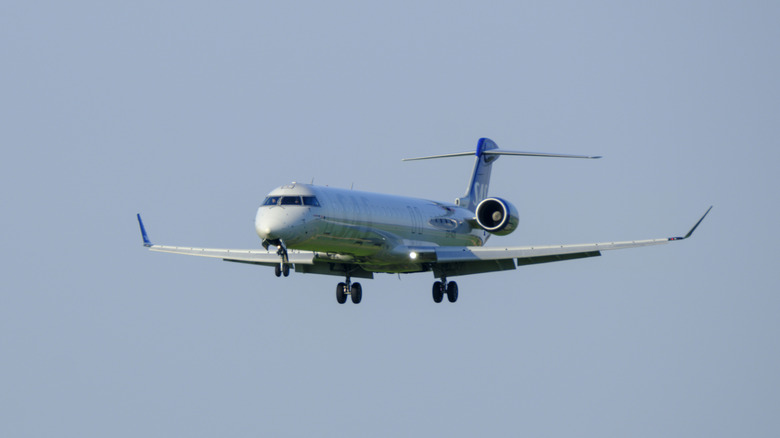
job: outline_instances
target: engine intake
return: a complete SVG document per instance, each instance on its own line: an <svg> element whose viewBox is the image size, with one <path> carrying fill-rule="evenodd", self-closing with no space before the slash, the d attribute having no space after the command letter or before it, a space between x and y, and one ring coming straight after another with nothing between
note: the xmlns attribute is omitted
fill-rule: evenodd
<svg viewBox="0 0 780 438"><path fill-rule="evenodd" d="M487 198L478 204L476 211L476 220L480 227L493 234L500 235L507 235L514 231L518 226L519 222L519 215L517 209L510 203L500 198Z"/></svg>

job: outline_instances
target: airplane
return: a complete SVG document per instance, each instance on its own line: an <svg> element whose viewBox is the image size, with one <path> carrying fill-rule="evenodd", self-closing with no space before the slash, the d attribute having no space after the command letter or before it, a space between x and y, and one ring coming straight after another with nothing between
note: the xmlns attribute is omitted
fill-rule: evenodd
<svg viewBox="0 0 780 438"><path fill-rule="evenodd" d="M432 288L433 301L440 304L445 296L452 304L458 300L458 284L450 277L515 269L519 266L600 256L602 251L641 247L688 239L711 210L711 206L685 236L639 240L567 245L500 247L484 246L490 236L506 236L518 228L519 216L516 207L502 198L488 196L492 165L501 155L518 156L594 159L602 157L502 150L489 138L480 138L475 151L411 158L406 161L467 156L475 156L475 164L465 195L450 203L292 182L272 190L258 208L255 219L255 231L260 238L263 249L223 249L184 247L153 244L149 238L140 215L137 215L144 246L152 251L223 259L227 261L273 267L277 277L288 277L291 269L298 273L343 276L336 289L337 303L344 304L349 296L354 304L361 303L363 290L360 282L352 282L353 278L372 279L375 273L402 274L432 272L435 281Z"/></svg>

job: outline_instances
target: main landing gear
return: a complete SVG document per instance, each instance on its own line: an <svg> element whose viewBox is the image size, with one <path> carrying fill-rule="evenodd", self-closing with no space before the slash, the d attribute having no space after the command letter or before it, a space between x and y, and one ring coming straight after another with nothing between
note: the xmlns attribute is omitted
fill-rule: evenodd
<svg viewBox="0 0 780 438"><path fill-rule="evenodd" d="M453 303L457 301L458 295L458 288L457 283L453 281L449 282L446 281L446 278L442 277L442 281L436 281L433 285L432 292L432 296L435 303L441 303L445 294L446 294L449 302Z"/></svg>
<svg viewBox="0 0 780 438"><path fill-rule="evenodd" d="M338 304L344 304L347 300L347 295L351 295L351 299L354 304L360 304L362 297L362 286L358 283L351 283L348 275L345 282L342 282L337 285L336 292L336 296Z"/></svg>

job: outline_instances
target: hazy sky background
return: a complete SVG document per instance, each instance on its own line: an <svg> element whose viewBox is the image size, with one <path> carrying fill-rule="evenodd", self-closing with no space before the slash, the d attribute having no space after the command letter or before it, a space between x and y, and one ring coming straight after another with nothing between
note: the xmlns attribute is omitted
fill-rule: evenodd
<svg viewBox="0 0 780 438"><path fill-rule="evenodd" d="M780 353L778 349L780 278L777 268L780 111L780 4L772 1L680 2L268 2L230 1L28 2L0 5L0 132L4 243L0 300L0 437L331 436L741 436L768 437L780 434ZM402 163L403 157L471 150L482 135L508 149L604 155L597 161L503 157L494 167L491 193L511 200L520 209L522 229L490 245L576 243L683 235L712 203L716 207L691 240L665 246L606 253L601 258L526 267L510 272L461 277L459 303L432 303L432 275L382 276L364 282L363 304L336 304L336 277L295 274L278 280L271 269L149 252L142 247L135 214L142 213L153 242L243 249L259 247L252 219L266 192L292 180L450 201L463 193L472 165L471 158Z"/></svg>

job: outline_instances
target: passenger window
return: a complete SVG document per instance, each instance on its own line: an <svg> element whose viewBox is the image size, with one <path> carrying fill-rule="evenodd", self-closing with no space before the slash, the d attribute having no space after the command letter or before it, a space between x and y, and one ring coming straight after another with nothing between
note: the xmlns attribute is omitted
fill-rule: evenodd
<svg viewBox="0 0 780 438"><path fill-rule="evenodd" d="M282 197L280 205L301 205L301 198L297 196L287 196Z"/></svg>
<svg viewBox="0 0 780 438"><path fill-rule="evenodd" d="M279 201L280 197L278 196L273 196L271 197L267 197L263 203L264 206L274 206L279 204Z"/></svg>
<svg viewBox="0 0 780 438"><path fill-rule="evenodd" d="M320 205L316 197L310 196L305 196L301 199L303 199L303 204L307 206L310 206L319 207Z"/></svg>

